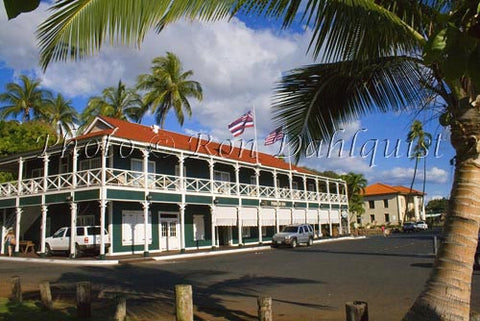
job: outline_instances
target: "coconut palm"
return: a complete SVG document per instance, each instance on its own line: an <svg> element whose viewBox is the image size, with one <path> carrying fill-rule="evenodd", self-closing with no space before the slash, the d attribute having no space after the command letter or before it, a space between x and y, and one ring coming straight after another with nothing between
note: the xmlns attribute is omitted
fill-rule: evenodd
<svg viewBox="0 0 480 321"><path fill-rule="evenodd" d="M84 110L81 115L81 119L84 124L88 124L97 116L105 116L124 120L130 118L138 122L142 115L138 113L142 108L141 98L134 89L128 89L120 79L116 87L108 87L102 91L102 96L97 96L90 98L86 108Z"/></svg>
<svg viewBox="0 0 480 321"><path fill-rule="evenodd" d="M363 174L351 172L348 173L339 177L346 181L348 194L349 208L350 212L355 214L357 216L362 215L365 211L363 204L363 194L367 185L367 181Z"/></svg>
<svg viewBox="0 0 480 321"><path fill-rule="evenodd" d="M192 112L188 98L193 97L200 101L203 97L201 85L197 82L189 79L194 73L190 70L184 72L179 57L168 51L165 57L157 57L152 60L151 74L143 74L138 77L137 84L137 88L146 92L143 98L144 105L149 107L150 112L155 115L156 122L164 129L166 117L169 111L173 109L180 125L184 125L185 113L191 118Z"/></svg>
<svg viewBox="0 0 480 321"><path fill-rule="evenodd" d="M282 20L284 28L295 22L313 31L309 50L317 60L316 64L295 69L285 74L275 91L274 108L275 119L282 124L293 138L290 143L300 145L304 155L310 141L329 138L339 124L373 112L404 111L428 107L432 101L441 103L444 107L440 123L451 128L451 142L456 151L456 171L442 241L432 272L423 291L403 320L469 320L473 260L477 242L480 219L475 200L480 198L480 186L477 181L480 174L480 25L478 1L419 0L415 1L344 0L332 1L322 0L286 1L234 0L212 1L189 0L155 1L126 0L110 1L89 0L55 2L53 15L40 26L39 33L42 66L46 67L51 60L78 59L99 49L103 39L132 44L140 43L149 29L156 26L159 31L169 23L183 17L216 20L241 13Z"/></svg>
<svg viewBox="0 0 480 321"><path fill-rule="evenodd" d="M423 194L425 193L426 175L426 164L427 154L432 142L432 136L430 133L423 131L423 124L419 120L415 120L412 124L406 140L410 144L416 143L413 146L413 154L411 157L415 159L415 163L413 176L410 187L409 193L407 196L407 204L411 196L418 168L419 161L423 158L424 163L423 176Z"/></svg>
<svg viewBox="0 0 480 321"><path fill-rule="evenodd" d="M56 132L60 138L65 138L67 135L72 136L74 130L78 119L78 113L72 105L72 101L66 99L62 94L58 94L55 96L49 94L46 103L45 110L42 117L45 121L53 126Z"/></svg>
<svg viewBox="0 0 480 321"><path fill-rule="evenodd" d="M46 95L47 91L40 89L40 80L34 80L25 75L20 75L20 84L13 82L7 83L5 92L0 95L0 101L5 102L6 106L0 107L0 118L5 119L8 117L12 117L16 118L21 115L23 122L39 117L44 111L45 102L44 97Z"/></svg>

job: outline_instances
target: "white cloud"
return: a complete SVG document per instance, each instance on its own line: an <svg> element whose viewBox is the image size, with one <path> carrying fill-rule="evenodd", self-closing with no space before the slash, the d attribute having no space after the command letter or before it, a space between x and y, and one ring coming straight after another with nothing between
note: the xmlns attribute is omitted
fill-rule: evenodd
<svg viewBox="0 0 480 321"><path fill-rule="evenodd" d="M378 172L376 171L371 172L367 177L370 182L381 182L385 183L389 185L410 185L413 177L414 172L414 168L399 167L395 167L391 169ZM426 177L429 184L443 184L448 182L449 178L448 172L443 169L434 166L433 168L427 169L427 173ZM423 170L418 170L416 176L416 182L421 182L423 179Z"/></svg>

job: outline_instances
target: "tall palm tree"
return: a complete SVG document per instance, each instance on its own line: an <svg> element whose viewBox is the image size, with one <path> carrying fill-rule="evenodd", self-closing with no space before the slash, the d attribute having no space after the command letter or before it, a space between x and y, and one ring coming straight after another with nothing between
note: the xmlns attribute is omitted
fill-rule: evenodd
<svg viewBox="0 0 480 321"><path fill-rule="evenodd" d="M164 129L166 117L169 111L173 109L180 125L183 125L185 117L184 110L188 117L191 117L192 113L191 107L188 98L193 97L200 101L203 99L202 87L198 82L188 79L193 75L193 71L189 70L184 72L179 57L168 51L165 57L157 57L152 60L151 74L143 74L138 77L137 84L137 88L146 92L143 98L144 106L149 106L151 113L155 115L156 122Z"/></svg>
<svg viewBox="0 0 480 321"><path fill-rule="evenodd" d="M184 17L205 20L217 20L241 13L282 20L284 29L296 22L313 31L309 51L319 60L316 64L295 69L285 74L275 91L274 109L275 119L282 124L293 138L291 144L299 144L304 154L311 140L328 139L339 124L372 112L405 111L427 107L434 98L445 105L440 123L451 128L451 142L456 151L456 169L442 242L432 271L423 290L403 320L469 320L473 260L480 226L480 214L475 200L480 198L480 125L480 24L478 1L419 0L415 1L385 0L306 0L302 2L294 0L248 0L242 1L232 0L214 1L192 0L152 1L130 0L106 1L84 0L55 2L53 14L39 28L41 61L44 68L53 60L78 59L99 49L104 39L131 44L140 43L148 30L155 27L160 31L169 23Z"/></svg>
<svg viewBox="0 0 480 321"><path fill-rule="evenodd" d="M409 193L407 196L407 205L411 199L414 184L418 168L418 164L421 158L423 158L424 165L423 174L423 194L425 193L426 177L426 164L427 154L432 142L432 135L429 133L424 131L422 122L416 119L412 124L406 140L410 144L416 143L413 146L413 153L412 158L415 158L415 163L413 176L410 187ZM424 197L422 197L422 208L423 206L423 201Z"/></svg>
<svg viewBox="0 0 480 321"><path fill-rule="evenodd" d="M138 113L142 108L142 103L140 95L133 89L128 89L120 79L116 87L108 87L102 91L102 96L97 96L90 98L86 108L84 110L81 115L81 119L84 124L88 124L97 116L105 116L124 120L130 118L136 121L142 117Z"/></svg>
<svg viewBox="0 0 480 321"><path fill-rule="evenodd" d="M45 103L44 97L47 92L40 88L40 81L31 79L25 75L20 75L20 84L13 82L7 83L5 92L0 95L0 101L5 102L6 106L0 107L0 118L5 119L10 116L17 118L20 114L23 122L39 117L44 112L43 110Z"/></svg>
<svg viewBox="0 0 480 321"><path fill-rule="evenodd" d="M72 101L66 99L62 94L58 94L55 96L49 94L46 100L46 107L42 117L45 121L53 126L53 128L61 139L65 138L67 135L72 136L74 130L78 119L78 113L72 105Z"/></svg>

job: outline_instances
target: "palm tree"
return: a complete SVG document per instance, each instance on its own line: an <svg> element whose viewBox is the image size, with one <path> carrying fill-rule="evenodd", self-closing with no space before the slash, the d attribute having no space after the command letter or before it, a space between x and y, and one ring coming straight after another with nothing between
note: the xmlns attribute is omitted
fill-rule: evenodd
<svg viewBox="0 0 480 321"><path fill-rule="evenodd" d="M54 129L60 138L65 138L67 135L72 136L74 130L78 119L78 113L72 105L72 101L67 99L61 94L57 94L57 96L49 95L46 101L46 106L45 111L42 117L47 123L52 125Z"/></svg>
<svg viewBox="0 0 480 321"><path fill-rule="evenodd" d="M329 139L338 124L373 112L405 111L428 107L432 101L438 101L444 106L440 123L451 128L451 142L456 151L456 170L442 242L432 271L423 290L403 320L469 320L473 260L477 242L480 218L475 200L480 198L480 186L477 181L480 174L480 68L480 25L478 1L456 1L434 0L430 1L326 0L305 0L305 6L294 0L276 1L244 0L205 1L195 0L152 1L129 0L106 1L56 1L53 14L39 28L41 61L44 68L53 60L79 59L101 48L101 41L107 39L130 44L140 43L149 29L156 27L160 31L167 24L184 17L206 20L217 20L241 13L282 20L284 29L296 22L313 31L309 51L319 60L316 64L292 70L284 75L275 92L274 107L275 118L292 136L291 144L299 144L304 155L308 145L312 140Z"/></svg>
<svg viewBox="0 0 480 321"><path fill-rule="evenodd" d="M90 98L86 108L84 110L81 115L81 119L84 124L88 124L97 116L105 116L124 120L130 118L136 121L142 117L138 112L143 109L142 106L141 98L134 89L126 88L125 84L120 80L118 83L117 87L108 87L102 91L102 96L97 96Z"/></svg>
<svg viewBox="0 0 480 321"><path fill-rule="evenodd" d="M362 174L351 172L348 173L339 177L347 182L347 186L349 206L349 210L357 216L361 215L365 212L363 205L363 194L367 186L367 182L366 178Z"/></svg>
<svg viewBox="0 0 480 321"><path fill-rule="evenodd" d="M413 146L413 154L412 158L415 158L415 163L413 176L409 192L407 196L407 204L408 204L412 194L413 188L417 173L419 161L422 157L424 162L423 177L423 194L425 194L426 176L426 158L429 147L430 148L432 141L432 136L430 133L423 131L423 124L419 120L415 120L412 124L406 140L410 144L416 143ZM423 207L423 203L424 195L422 198L422 209ZM406 213L409 213L408 209Z"/></svg>
<svg viewBox="0 0 480 321"><path fill-rule="evenodd" d="M0 101L6 102L8 104L0 108L0 118L5 119L10 116L17 118L20 114L22 117L22 121L25 122L38 117L44 112L43 109L45 104L44 97L47 91L40 89L40 80L33 80L25 75L20 76L21 85L14 82L7 83L6 88L6 92L0 94Z"/></svg>
<svg viewBox="0 0 480 321"><path fill-rule="evenodd" d="M165 57L157 57L152 60L151 74L143 74L138 77L137 88L146 91L143 100L145 106L149 106L151 113L155 115L156 122L164 129L166 117L169 111L173 109L176 115L178 122L183 125L185 116L184 109L189 118L192 114L191 106L187 98L193 97L200 101L203 99L202 88L198 82L188 79L193 75L193 71L189 70L184 73L179 57L168 51Z"/></svg>

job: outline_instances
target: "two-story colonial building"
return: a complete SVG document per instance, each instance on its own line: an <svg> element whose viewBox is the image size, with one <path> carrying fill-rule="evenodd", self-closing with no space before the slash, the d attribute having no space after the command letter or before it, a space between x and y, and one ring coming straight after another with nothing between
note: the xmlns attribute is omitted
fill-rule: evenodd
<svg viewBox="0 0 480 321"><path fill-rule="evenodd" d="M424 196L422 192L402 186L392 186L381 183L376 183L366 187L363 194L364 200L364 206L365 212L361 218L361 224L364 225L370 224L375 226L387 224L399 225L406 221L414 221L425 220L425 208L423 200Z"/></svg>
<svg viewBox="0 0 480 321"><path fill-rule="evenodd" d="M348 209L346 185L342 180L320 177L303 168L290 165L282 160L263 153L256 153L226 143L220 144L159 129L105 117L97 117L82 134L58 146L52 146L40 152L31 152L0 160L0 170L14 173L18 180L0 184L0 216L3 234L9 228L13 228L17 239L15 252L19 252L19 240L33 240L38 245L37 252L43 255L48 249L45 238L61 227L68 226L74 232L76 226L98 225L109 232L112 244L106 250L102 243L100 256L142 253L147 256L156 252L269 242L273 234L284 225L295 223L311 223L318 234L348 233L348 220L343 219ZM70 255L76 257L74 240L71 236Z"/></svg>

